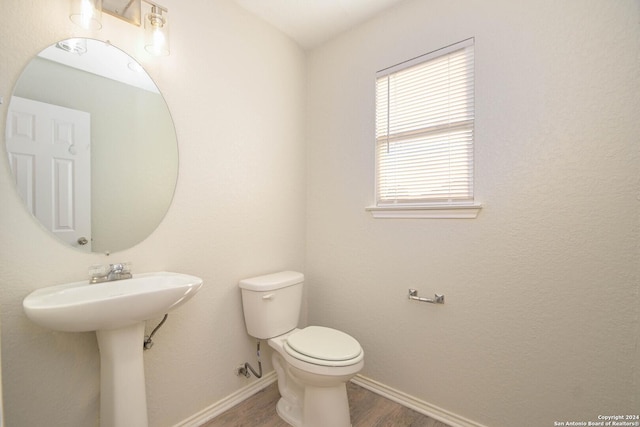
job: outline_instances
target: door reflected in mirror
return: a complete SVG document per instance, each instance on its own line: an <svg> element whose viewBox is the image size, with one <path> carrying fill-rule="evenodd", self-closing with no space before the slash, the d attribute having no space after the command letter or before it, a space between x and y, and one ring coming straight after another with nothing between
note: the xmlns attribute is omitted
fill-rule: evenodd
<svg viewBox="0 0 640 427"><path fill-rule="evenodd" d="M9 104L6 131L7 154L17 190L27 209L46 229L68 245L87 252L114 252L130 248L148 237L163 219L171 203L178 173L178 150L174 125L165 101L150 77L133 58L110 44L90 39L76 39L50 46L30 61L19 78ZM82 46L82 49L70 49L69 46Z"/></svg>

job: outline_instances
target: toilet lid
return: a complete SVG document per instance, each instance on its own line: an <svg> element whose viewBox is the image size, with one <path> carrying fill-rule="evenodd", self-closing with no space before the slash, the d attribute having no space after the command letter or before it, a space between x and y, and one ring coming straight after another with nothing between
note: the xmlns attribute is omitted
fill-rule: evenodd
<svg viewBox="0 0 640 427"><path fill-rule="evenodd" d="M346 333L331 328L316 326L309 326L291 335L287 339L287 345L297 352L312 358L327 361L342 361L354 359L359 356L362 351L361 347L358 341Z"/></svg>

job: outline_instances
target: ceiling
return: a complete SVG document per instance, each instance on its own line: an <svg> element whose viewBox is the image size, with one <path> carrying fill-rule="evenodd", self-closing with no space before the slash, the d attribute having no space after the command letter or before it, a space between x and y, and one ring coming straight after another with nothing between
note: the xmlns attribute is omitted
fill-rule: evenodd
<svg viewBox="0 0 640 427"><path fill-rule="evenodd" d="M369 19L380 12L387 9L404 0L235 0L239 5L270 23L292 38L305 49L310 49L320 45L337 35Z"/></svg>

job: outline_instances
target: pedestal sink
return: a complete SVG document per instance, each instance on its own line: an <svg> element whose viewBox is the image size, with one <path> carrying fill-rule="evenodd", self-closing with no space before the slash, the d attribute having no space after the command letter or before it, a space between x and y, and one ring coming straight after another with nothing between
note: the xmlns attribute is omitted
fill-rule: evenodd
<svg viewBox="0 0 640 427"><path fill-rule="evenodd" d="M23 307L27 317L37 324L57 331L74 332L96 331L99 346L101 365L101 395L100 422L102 427L148 427L143 357L145 321L165 314L188 301L202 286L202 278L178 273L159 272L135 275L130 279L92 284L87 281L59 285L36 290L24 299Z"/></svg>

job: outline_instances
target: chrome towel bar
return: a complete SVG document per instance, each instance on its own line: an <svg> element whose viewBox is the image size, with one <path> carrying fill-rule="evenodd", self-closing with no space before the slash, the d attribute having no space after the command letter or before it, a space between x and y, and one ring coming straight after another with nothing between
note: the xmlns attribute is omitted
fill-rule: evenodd
<svg viewBox="0 0 640 427"><path fill-rule="evenodd" d="M418 295L418 291L415 289L411 289L410 287L408 297L411 300L415 300L420 302L424 302L438 304L444 304L444 295L441 295L435 294L434 299L419 297Z"/></svg>

